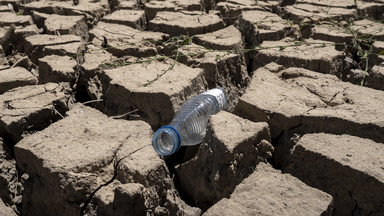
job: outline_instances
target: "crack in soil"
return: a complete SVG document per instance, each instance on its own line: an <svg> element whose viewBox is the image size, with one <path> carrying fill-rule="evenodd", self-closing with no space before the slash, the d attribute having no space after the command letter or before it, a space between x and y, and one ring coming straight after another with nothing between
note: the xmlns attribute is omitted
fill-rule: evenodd
<svg viewBox="0 0 384 216"><path fill-rule="evenodd" d="M120 150L123 145L123 143L121 143L114 154L114 158L112 161L114 164L114 173L111 179L106 182L102 184L93 191L86 200L85 202L80 205L81 207L80 216L84 216L88 206L91 202L95 194L102 188L109 185L110 184L116 179L118 172L118 166L119 166L121 161L125 159L131 155L150 145L146 145L140 148L139 148L125 156L117 160L116 158L117 156L118 151ZM130 137L130 135L126 138L126 139Z"/></svg>

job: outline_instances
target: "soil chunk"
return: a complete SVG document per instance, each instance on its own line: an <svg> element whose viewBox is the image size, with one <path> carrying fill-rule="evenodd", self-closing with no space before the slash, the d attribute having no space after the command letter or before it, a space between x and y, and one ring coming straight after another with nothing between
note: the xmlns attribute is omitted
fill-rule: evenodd
<svg viewBox="0 0 384 216"><path fill-rule="evenodd" d="M103 17L102 21L106 23L113 23L117 24L126 25L139 30L145 30L146 28L146 19L145 12L142 10L118 10L114 12L104 17Z"/></svg>
<svg viewBox="0 0 384 216"><path fill-rule="evenodd" d="M204 84L203 70L196 68L191 68L179 63L176 63L172 60L163 62L157 61L153 61L148 63L134 64L128 66L112 69L104 70L100 78L103 84L105 107L109 115L120 115L136 109L140 110L136 114L140 115L140 119L144 120L154 127L158 127L165 124L168 124L181 104L189 98L204 91ZM173 65L172 69L169 68Z"/></svg>
<svg viewBox="0 0 384 216"><path fill-rule="evenodd" d="M308 4L302 3L304 4L298 4L286 6L285 8L283 17L286 19L297 21L311 20L314 23L318 23L322 21L339 21L351 19L357 19L357 14L356 10L352 9L348 9L335 7L324 6L320 6L312 4Z"/></svg>
<svg viewBox="0 0 384 216"><path fill-rule="evenodd" d="M384 172L383 174L384 160L380 155L384 155L384 145L368 139L364 139L348 135L336 135L320 133L321 134L307 134L300 138L291 153L289 162L284 166L283 170L292 174L298 177L309 185L320 189L332 195L335 202L333 215L344 215L357 212L362 215L367 215L373 212L379 215L383 213L382 207L384 202L384 197L381 195L384 190Z"/></svg>
<svg viewBox="0 0 384 216"><path fill-rule="evenodd" d="M269 126L265 123L255 123L223 111L211 117L211 124L208 129L206 138L204 143L200 145L198 152L194 158L182 164L176 168L179 186L193 204L205 210L222 198L229 196L236 186L245 178L252 173L258 163L265 160L272 155L273 148L270 142Z"/></svg>
<svg viewBox="0 0 384 216"><path fill-rule="evenodd" d="M253 10L255 11L247 11L243 12L238 21L236 25L238 29L242 32L245 37L247 42L254 45L258 45L265 40L271 41L276 40L280 40L291 34L292 36L292 28L287 22L289 21L283 19L277 15L269 12L263 11L259 11Z"/></svg>
<svg viewBox="0 0 384 216"><path fill-rule="evenodd" d="M333 44L329 42L317 40L309 39L303 42L297 41L296 42L287 38L279 41L264 41L260 46L266 49L259 50L253 58L255 66L264 65L273 62L280 64L286 67L299 67L323 73L336 75L341 78L345 75L345 62L344 60L345 56L344 52L336 50Z"/></svg>
<svg viewBox="0 0 384 216"><path fill-rule="evenodd" d="M232 25L228 27L211 33L210 33L198 35L195 35L193 39L195 43L200 45L204 47L216 50L230 50L243 49L244 47L241 32L238 30Z"/></svg>
<svg viewBox="0 0 384 216"><path fill-rule="evenodd" d="M0 95L0 135L3 136L8 135L12 140L14 144L21 139L23 135L46 127L53 121L55 121L61 118L57 112L61 113L62 116L68 108L67 101L70 97L67 93L67 87L64 83L60 84L52 83L48 83L43 85L31 85L15 88L12 89Z"/></svg>
<svg viewBox="0 0 384 216"><path fill-rule="evenodd" d="M0 27L2 27L9 26L13 24L17 26L27 26L33 24L31 16L27 15L16 15L15 13L7 12L0 12Z"/></svg>
<svg viewBox="0 0 384 216"><path fill-rule="evenodd" d="M167 36L166 34L153 32L142 31L123 25L101 22L99 22L90 32L90 39L94 45L100 48L107 48L106 50L112 54L116 56L121 57L127 55L129 56L144 57L152 56L157 54L157 50L156 45L166 40Z"/></svg>
<svg viewBox="0 0 384 216"><path fill-rule="evenodd" d="M170 36L187 35L191 36L198 34L202 34L215 31L224 28L224 24L220 17L216 15L212 14L205 14L202 12L192 11L170 12L165 11L163 12L159 12L153 20L149 21L148 28L149 30L163 32L169 34Z"/></svg>
<svg viewBox="0 0 384 216"><path fill-rule="evenodd" d="M76 79L77 75L74 69L77 65L77 61L68 56L49 55L39 59L39 83L41 84L51 82L68 82L73 83Z"/></svg>
<svg viewBox="0 0 384 216"><path fill-rule="evenodd" d="M33 85L37 83L37 77L34 76L31 72L24 68L20 67L13 67L15 68L0 69L0 94L4 93L4 92L13 88L14 88L27 85Z"/></svg>
<svg viewBox="0 0 384 216"><path fill-rule="evenodd" d="M235 111L236 114L255 121L264 121L268 122L271 128L272 138L290 136L294 133L299 134L304 134L310 132L321 132L337 134L348 134L371 139L377 142L384 142L383 129L384 131L382 115L381 115L383 103L380 98L384 97L384 92L341 81L334 76L330 75L322 74L300 68L289 68L284 70L281 67L276 70L268 69L265 67L255 71L250 85L246 92L240 99ZM271 68L272 64L267 66ZM283 145L284 148L289 146ZM372 133L373 130L377 132Z"/></svg>
<svg viewBox="0 0 384 216"><path fill-rule="evenodd" d="M332 204L333 198L326 193L314 188L308 186L296 178L288 174L283 174L279 171L274 169L269 165L265 164L260 164L252 174L236 187L236 188L229 198L224 198L203 214L204 216L213 215L294 215L331 215Z"/></svg>

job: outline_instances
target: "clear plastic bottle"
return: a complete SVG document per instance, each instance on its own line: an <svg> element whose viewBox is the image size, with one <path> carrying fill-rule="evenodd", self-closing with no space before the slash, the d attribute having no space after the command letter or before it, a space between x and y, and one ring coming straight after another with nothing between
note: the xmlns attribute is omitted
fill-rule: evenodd
<svg viewBox="0 0 384 216"><path fill-rule="evenodd" d="M215 114L226 107L227 99L223 88L218 87L207 91L190 99L183 104L175 115L170 124L159 128L155 133L152 140L152 146L159 155L164 156L170 155L174 153L182 146L189 146L198 144L202 142L205 136L207 123L210 115Z"/></svg>

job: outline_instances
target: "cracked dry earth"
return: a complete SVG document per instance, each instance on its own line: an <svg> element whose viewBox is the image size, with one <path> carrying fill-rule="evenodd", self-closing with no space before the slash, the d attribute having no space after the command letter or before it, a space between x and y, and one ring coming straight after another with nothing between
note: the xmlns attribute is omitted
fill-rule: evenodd
<svg viewBox="0 0 384 216"><path fill-rule="evenodd" d="M0 0L0 215L88 215L344 215L384 215L384 56L384 0L282 0L278 1L228 0L78 0L64 1L42 0L38 1ZM191 147L183 147L175 154L165 159L157 156L151 145L151 136L160 126L168 124L182 103L190 98L216 86L224 87L229 99L228 108L210 118L204 143Z"/></svg>

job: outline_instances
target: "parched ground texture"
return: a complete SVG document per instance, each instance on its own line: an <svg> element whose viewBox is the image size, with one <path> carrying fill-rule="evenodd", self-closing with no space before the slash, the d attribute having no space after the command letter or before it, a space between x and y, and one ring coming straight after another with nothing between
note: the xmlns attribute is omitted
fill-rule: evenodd
<svg viewBox="0 0 384 216"><path fill-rule="evenodd" d="M264 0L71 0L67 1L43 0L38 1L0 0L0 215L88 215L304 215L384 215L384 0L379 0ZM152 134L161 126L168 124L182 103L206 90L218 86L224 87L229 99L227 108L210 118L204 143L191 147L182 147L176 154L164 158L157 155L151 145Z"/></svg>

